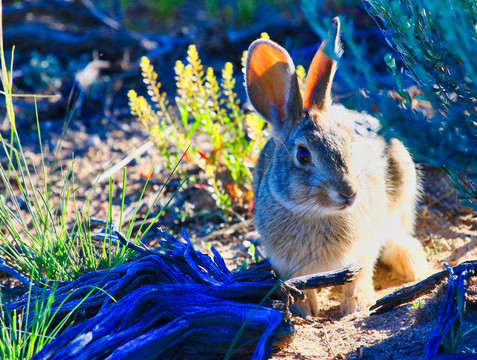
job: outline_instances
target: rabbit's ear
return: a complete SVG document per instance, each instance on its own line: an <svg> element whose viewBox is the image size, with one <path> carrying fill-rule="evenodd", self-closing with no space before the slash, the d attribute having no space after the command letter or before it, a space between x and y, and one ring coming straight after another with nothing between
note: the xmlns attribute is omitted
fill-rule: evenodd
<svg viewBox="0 0 477 360"><path fill-rule="evenodd" d="M338 17L333 18L333 30L329 37L331 41L324 41L315 55L309 68L306 80L304 96L304 108L307 109L315 108L321 111L326 111L331 103L331 87L333 79L337 66L336 58L341 56L342 52L340 41L340 22Z"/></svg>
<svg viewBox="0 0 477 360"><path fill-rule="evenodd" d="M248 53L245 72L245 80L247 92L249 98L256 111L277 130L287 121L294 121L295 115L301 113L303 106L294 64L286 50L270 40L260 39L253 42L250 47Z"/></svg>

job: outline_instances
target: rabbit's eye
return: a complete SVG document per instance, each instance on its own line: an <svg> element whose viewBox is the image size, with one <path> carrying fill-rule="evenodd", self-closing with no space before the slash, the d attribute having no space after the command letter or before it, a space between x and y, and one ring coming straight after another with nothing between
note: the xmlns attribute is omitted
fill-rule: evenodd
<svg viewBox="0 0 477 360"><path fill-rule="evenodd" d="M310 164L311 162L311 156L310 152L307 148L303 146L299 146L297 150L297 154L296 155L298 162L302 165Z"/></svg>

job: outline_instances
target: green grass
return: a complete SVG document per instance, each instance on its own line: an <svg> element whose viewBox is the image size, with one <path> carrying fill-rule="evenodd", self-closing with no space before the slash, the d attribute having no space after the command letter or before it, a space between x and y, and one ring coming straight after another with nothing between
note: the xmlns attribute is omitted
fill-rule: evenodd
<svg viewBox="0 0 477 360"><path fill-rule="evenodd" d="M88 271L116 266L128 260L132 252L123 246L118 246L112 242L113 226L112 195L114 191L114 182L110 179L109 188L109 199L107 217L105 227L107 231L102 242L98 244L91 231L90 214L90 195L94 186L86 195L86 199L80 202L78 198L79 186L75 183L74 166L62 171L62 186L59 194L52 194L47 168L43 160L39 173L26 157L12 118L11 122L11 142L0 136L0 141L7 158L7 165L0 165L0 177L5 190L0 201L0 220L5 230L0 233L0 256L13 267L29 277L35 283L45 278L49 280L71 280ZM126 173L123 174L123 192L126 188ZM132 226L131 220L127 235L131 236ZM124 206L122 202L120 210L122 219ZM67 212L72 206L73 216ZM41 138L39 133L39 139L41 149Z"/></svg>
<svg viewBox="0 0 477 360"><path fill-rule="evenodd" d="M125 237L136 243L140 241L154 225L155 221L147 227L143 226L150 215L150 209L137 233L133 234L138 209L147 188L148 181L144 186L135 207L135 212L122 230L126 190L126 168L123 172L121 202L119 218L120 222L117 229L113 223L113 194L115 190L115 182L110 177L108 189L109 194L107 214L102 235L92 233L90 198L97 183L89 189L81 189L81 185L77 184L75 178L74 163L69 169L61 169L61 189L58 195L53 193L48 168L44 161L41 136L38 130L38 138L41 155L41 167L38 171L25 154L15 124L15 115L12 108L12 95L8 85L10 71L4 73L3 79L8 79L4 85L6 101L9 105L10 137L6 139L0 135L0 143L6 156L7 164L0 164L0 182L4 189L0 198L0 221L4 230L0 232L0 255L9 265L28 277L34 284L43 280L72 280L89 271L115 267L129 260L134 251L117 243L113 230L125 231ZM165 184L156 196L151 208L155 205L164 189ZM160 213L155 216L155 220L159 218L171 200L169 200ZM86 193L84 201L79 200ZM37 126L39 130L39 123L37 118Z"/></svg>
<svg viewBox="0 0 477 360"><path fill-rule="evenodd" d="M0 45L1 79L10 129L9 140L0 135L0 141L7 160L6 164L0 164L0 174L3 190L0 196L0 222L2 226L0 233L0 256L32 280L37 282L44 277L48 279L67 279L75 273L70 252L74 245L66 241L67 237L65 212L52 206L52 197L48 189L46 166L43 160L39 174L36 169L31 167L22 148L15 124L15 115L13 107L12 78L13 50L12 51L12 63L8 68L5 59L3 41L3 29L1 21L2 4L0 2ZM5 300L0 292L0 351L4 360L29 359L62 330L70 324L69 319L74 310L53 325L57 311L51 312L55 293L51 291L46 299L39 298L30 308L31 291L28 296L28 304L24 313L10 312L5 308ZM67 205L74 193L71 188L67 189L65 180L62 194L59 195L60 204ZM43 159L40 132L38 136ZM43 182L38 181L42 178Z"/></svg>
<svg viewBox="0 0 477 360"><path fill-rule="evenodd" d="M26 309L23 313L9 312L4 307L0 302L0 352L2 360L6 360L29 359L57 336L61 332L67 329L73 324L72 315L91 294L94 290L94 288L70 311L65 316L63 313L60 319L58 313L67 299L53 311L54 296L55 292L50 290L45 286L42 290L43 296L37 296L32 304L31 290L29 293Z"/></svg>
<svg viewBox="0 0 477 360"><path fill-rule="evenodd" d="M6 139L0 135L0 142L7 159L6 164L0 164L0 182L3 186L0 202L0 222L2 226L0 233L0 256L7 264L26 276L32 284L52 284L51 280L72 280L89 271L115 267L129 260L134 251L116 243L114 235L112 197L115 185L113 179L109 180L109 200L107 214L102 235L92 233L90 198L93 188L89 190L84 201L78 201L79 186L75 183L74 166L62 171L62 186L59 194L52 194L47 164L42 160L39 172L35 169L32 163L25 154L15 124L14 113L12 109L12 95L8 85L10 72L4 73L3 79L8 79L4 95L8 105L10 120L10 139ZM9 313L0 295L0 351L2 359L29 359L44 346L72 324L70 319L75 309L58 319L58 310L52 311L54 291L50 291L46 301L41 297L35 297L28 293L28 305L24 313ZM142 225L137 233L133 235L133 226L136 220L136 212L123 229L121 228L126 190L126 169L123 170L119 231L124 230L127 238L137 243L145 236L155 221L144 230ZM147 182L135 206L137 210L146 190ZM73 215L67 214L67 210L73 206ZM165 186L164 185L152 205L157 201ZM155 217L156 221L168 204ZM41 137L38 131L38 140L41 148ZM142 223L150 216L149 211ZM32 303L30 307L30 295Z"/></svg>
<svg viewBox="0 0 477 360"><path fill-rule="evenodd" d="M28 291L28 305L23 313L9 312L5 297L0 292L0 347L1 359L29 359L44 346L72 324L71 316L75 310L58 319L58 309L52 311L55 282L72 280L92 270L112 268L130 260L133 251L117 242L114 231L124 232L125 238L137 244L146 235L172 199L165 205L149 226L144 225L151 214L149 209L137 233L134 226L137 221L137 210L146 192L148 181L144 186L135 207L134 213L123 226L125 206L127 171L123 171L119 224L113 224L113 196L117 184L110 178L107 188L109 193L107 215L103 223L104 231L100 233L93 233L92 228L90 201L97 183L90 188L84 188L76 182L74 159L70 168L60 169L60 175L50 176L50 169L56 166L54 159L52 164L45 164L39 120L37 114L38 143L41 160L37 167L24 148L16 127L11 75L13 71L14 53L12 48L11 64L6 64L1 17L2 5L0 1L0 56L2 91L5 100L9 127L7 134L0 134L0 150L3 154L0 164L0 258L27 278L31 288L49 290L47 299ZM167 185L163 185L152 204L152 209ZM52 184L59 181L61 190L55 193ZM66 114L69 119L73 114Z"/></svg>

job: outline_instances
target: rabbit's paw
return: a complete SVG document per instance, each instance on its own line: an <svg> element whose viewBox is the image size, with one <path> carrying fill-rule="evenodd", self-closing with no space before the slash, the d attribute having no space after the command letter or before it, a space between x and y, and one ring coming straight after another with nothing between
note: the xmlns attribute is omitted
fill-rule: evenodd
<svg viewBox="0 0 477 360"><path fill-rule="evenodd" d="M382 261L390 267L397 275L407 281L412 281L422 279L426 274L428 269L428 265L423 247L417 239L410 237L403 242L405 246L392 242L388 243L383 250L382 257Z"/></svg>
<svg viewBox="0 0 477 360"><path fill-rule="evenodd" d="M317 298L317 294L316 290L312 289L310 290L305 290L306 300L300 303L293 305L292 312L296 313L304 318L307 316L318 316L319 311Z"/></svg>
<svg viewBox="0 0 477 360"><path fill-rule="evenodd" d="M340 310L342 315L347 315L359 311L367 309L370 305L374 304L374 289L371 282L368 284L360 284L360 281L356 282L356 281L343 286L343 293L340 306Z"/></svg>

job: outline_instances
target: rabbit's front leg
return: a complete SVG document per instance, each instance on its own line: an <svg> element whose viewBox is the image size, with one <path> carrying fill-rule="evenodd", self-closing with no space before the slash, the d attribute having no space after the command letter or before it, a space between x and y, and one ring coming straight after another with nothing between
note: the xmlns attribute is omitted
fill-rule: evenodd
<svg viewBox="0 0 477 360"><path fill-rule="evenodd" d="M307 316L318 316L320 311L318 301L318 290L312 289L304 290L305 295L307 299L303 302L295 304L292 308L292 312L297 314L304 318Z"/></svg>
<svg viewBox="0 0 477 360"><path fill-rule="evenodd" d="M373 281L374 261L370 262L368 261L360 271L355 280L343 286L343 290L342 295L340 309L342 314L347 315L362 310L367 309L370 305L374 303L374 292Z"/></svg>

